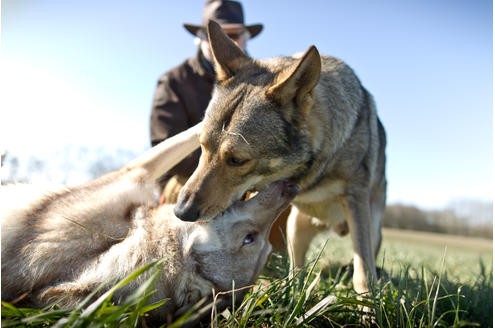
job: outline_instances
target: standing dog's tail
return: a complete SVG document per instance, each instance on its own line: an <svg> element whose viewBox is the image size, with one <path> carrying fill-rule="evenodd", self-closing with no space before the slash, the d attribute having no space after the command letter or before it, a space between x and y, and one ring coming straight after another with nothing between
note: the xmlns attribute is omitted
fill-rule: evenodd
<svg viewBox="0 0 495 328"><path fill-rule="evenodd" d="M171 169L199 146L199 134L202 128L202 121L196 125L170 138L163 141L147 151L136 159L128 163L123 169L124 171L137 170L143 170L144 178L148 181L154 182L166 172Z"/></svg>

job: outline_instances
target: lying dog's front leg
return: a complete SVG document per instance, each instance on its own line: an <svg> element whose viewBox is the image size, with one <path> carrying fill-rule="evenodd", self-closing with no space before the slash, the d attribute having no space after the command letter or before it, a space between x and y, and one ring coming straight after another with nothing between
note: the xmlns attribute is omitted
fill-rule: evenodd
<svg viewBox="0 0 495 328"><path fill-rule="evenodd" d="M104 240L104 245L95 247L105 247L108 243L112 244L125 237L130 227L134 211L142 205L150 205L154 203L154 189L156 180L199 146L198 135L201 128L201 123L189 129L164 141L118 171L110 173L81 186L73 188L62 197L57 198L53 201L71 205L69 206L58 206L61 211L66 211L62 217L71 218L70 222L82 227L81 233L101 236ZM55 230L60 224L55 221Z"/></svg>
<svg viewBox="0 0 495 328"><path fill-rule="evenodd" d="M202 128L202 121L196 125L174 136L163 141L149 150L145 153L124 167L122 171L135 171L141 174L137 177L143 181L139 182L149 183L153 183L165 173L174 167L174 166L199 147L199 134Z"/></svg>

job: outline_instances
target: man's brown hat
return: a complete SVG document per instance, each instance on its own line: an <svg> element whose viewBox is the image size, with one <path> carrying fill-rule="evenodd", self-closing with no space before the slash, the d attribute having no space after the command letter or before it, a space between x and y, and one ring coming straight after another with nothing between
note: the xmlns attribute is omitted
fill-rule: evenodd
<svg viewBox="0 0 495 328"><path fill-rule="evenodd" d="M186 23L183 24L188 31L194 35L201 29L205 29L210 19L215 21L220 24L222 28L227 29L245 28L249 33L251 38L253 38L261 32L263 28L263 24L245 25L244 22L244 17L242 5L238 1L218 0L207 0L204 7L202 17L202 25L197 25Z"/></svg>

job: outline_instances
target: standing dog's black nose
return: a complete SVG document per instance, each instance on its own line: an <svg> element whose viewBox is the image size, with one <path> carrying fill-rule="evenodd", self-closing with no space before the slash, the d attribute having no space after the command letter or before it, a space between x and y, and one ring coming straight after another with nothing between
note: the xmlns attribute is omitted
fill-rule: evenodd
<svg viewBox="0 0 495 328"><path fill-rule="evenodd" d="M177 202L174 208L174 214L180 219L184 221L194 222L198 220L200 216L200 211L199 207L195 203L191 201L191 197L189 197L185 194L181 193Z"/></svg>

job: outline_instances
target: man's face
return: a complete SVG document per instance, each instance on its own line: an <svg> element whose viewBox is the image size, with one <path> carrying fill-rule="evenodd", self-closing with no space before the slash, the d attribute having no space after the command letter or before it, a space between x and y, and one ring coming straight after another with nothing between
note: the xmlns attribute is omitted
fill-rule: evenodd
<svg viewBox="0 0 495 328"><path fill-rule="evenodd" d="M224 28L223 30L245 53L247 50L247 42L249 38L249 34L247 30L243 28ZM201 31L198 35L200 41L200 45L202 52L208 61L213 62L213 58L211 52L207 36L205 31Z"/></svg>
<svg viewBox="0 0 495 328"><path fill-rule="evenodd" d="M223 29L223 30L240 48L245 52L247 48L247 41L249 38L249 34L246 30L242 28L243 29Z"/></svg>

